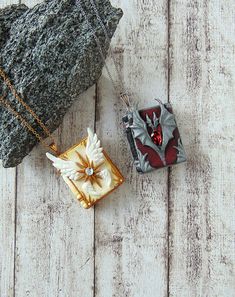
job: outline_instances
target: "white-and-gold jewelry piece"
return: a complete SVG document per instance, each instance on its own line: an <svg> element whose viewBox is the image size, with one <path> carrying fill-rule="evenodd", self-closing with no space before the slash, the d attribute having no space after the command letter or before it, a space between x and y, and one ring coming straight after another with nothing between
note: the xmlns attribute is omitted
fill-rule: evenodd
<svg viewBox="0 0 235 297"><path fill-rule="evenodd" d="M61 175L74 193L81 202L84 208L89 208L102 198L119 186L124 180L120 172L112 162L104 151L96 134L95 135L89 127L88 130L88 137L84 140L57 158L49 153L45 155L52 161L55 168L60 171Z"/></svg>

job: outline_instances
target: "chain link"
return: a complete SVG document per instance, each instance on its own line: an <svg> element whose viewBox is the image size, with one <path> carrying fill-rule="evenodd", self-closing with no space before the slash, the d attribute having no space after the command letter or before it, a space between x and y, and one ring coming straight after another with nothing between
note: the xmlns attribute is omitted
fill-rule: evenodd
<svg viewBox="0 0 235 297"><path fill-rule="evenodd" d="M6 74L0 66L0 75L2 78L4 82L18 102L22 104L22 105L32 116L43 130L47 136L51 139L52 143L51 145L48 145L34 128L8 103L3 96L0 96L0 101L2 104L4 106L18 119L21 121L22 125L26 127L47 149L48 147L56 153L58 154L57 146L55 145L55 141L47 127L46 127L36 114L22 99L18 94L16 90L9 79Z"/></svg>
<svg viewBox="0 0 235 297"><path fill-rule="evenodd" d="M25 126L40 142L47 148L48 146L44 141L42 138L30 124L16 111L12 108L10 104L3 98L5 97L0 96L0 100L1 104L7 108L15 117L16 118L20 120L23 126Z"/></svg>
<svg viewBox="0 0 235 297"><path fill-rule="evenodd" d="M123 101L127 108L129 110L131 106L130 99L129 95L125 88L122 78L122 76L119 70L118 64L116 60L113 52L111 48L110 48L109 52L110 50L111 57L114 63L115 69L118 75L119 82L120 82L122 92L121 90L120 92L120 87L115 83L110 71L107 65L105 55L102 48L101 44L90 22L86 13L81 4L82 0L76 0L76 3L82 13L84 17L88 27L89 27L98 47L100 54L105 66L107 72L114 89L115 92L117 96L118 97ZM101 27L104 32L106 38L109 42L110 44L111 40L111 39L108 34L107 30L100 16L96 5L94 1L90 0L91 5L96 15L97 19L100 24Z"/></svg>
<svg viewBox="0 0 235 297"><path fill-rule="evenodd" d="M15 117L21 121L22 125L26 127L47 149L48 147L58 154L58 150L53 137L48 129L33 110L26 104L18 94L16 90L7 76L4 71L0 67L0 75L8 88L19 103L21 103L24 108L28 111L37 122L43 130L48 137L52 140L52 145L47 145L46 143L36 130L4 99L4 97L0 96L0 103L8 109ZM94 38L96 42L102 59L109 77L117 96L122 100L128 109L131 107L130 100L128 93L125 89L121 74L119 70L118 64L116 60L113 52L110 47L110 52L112 60L113 60L116 72L117 72L122 91L120 92L119 86L115 83L110 71L107 65L105 55L99 40L81 4L81 0L76 0L77 5L81 11L89 28L91 31ZM109 36L106 28L100 16L96 5L94 1L90 0L91 5L94 11L107 40L111 43L111 39Z"/></svg>

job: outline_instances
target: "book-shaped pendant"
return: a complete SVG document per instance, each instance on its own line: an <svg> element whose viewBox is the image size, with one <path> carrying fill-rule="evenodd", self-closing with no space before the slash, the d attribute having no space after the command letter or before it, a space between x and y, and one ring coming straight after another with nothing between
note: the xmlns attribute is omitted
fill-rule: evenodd
<svg viewBox="0 0 235 297"><path fill-rule="evenodd" d="M172 109L170 104L164 104L160 101L158 99L159 105L148 109L130 111L123 119L127 136L131 149L137 171L143 173L152 171L152 170L180 163L186 161L185 153L180 136Z"/></svg>
<svg viewBox="0 0 235 297"><path fill-rule="evenodd" d="M63 178L71 190L86 210L113 191L123 183L124 179L121 173L108 156L100 145L100 142L95 134L88 128L88 137L62 154L58 158L48 153L45 155L53 162L53 166L59 170Z"/></svg>

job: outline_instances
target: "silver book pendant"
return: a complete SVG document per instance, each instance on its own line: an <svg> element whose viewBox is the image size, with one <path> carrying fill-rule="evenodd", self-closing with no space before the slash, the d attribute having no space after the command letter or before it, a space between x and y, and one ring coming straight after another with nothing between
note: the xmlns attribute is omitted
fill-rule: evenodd
<svg viewBox="0 0 235 297"><path fill-rule="evenodd" d="M149 172L153 170L181 163L186 161L186 156L174 115L170 104L164 104L158 100L158 105L148 109L134 110L130 111L123 117L123 121L128 140L134 160L134 163L138 172L143 173Z"/></svg>

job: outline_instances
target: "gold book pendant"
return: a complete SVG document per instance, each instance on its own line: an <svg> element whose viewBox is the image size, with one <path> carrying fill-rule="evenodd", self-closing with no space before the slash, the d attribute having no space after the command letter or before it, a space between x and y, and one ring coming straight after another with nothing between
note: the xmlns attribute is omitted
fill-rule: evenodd
<svg viewBox="0 0 235 297"><path fill-rule="evenodd" d="M53 156L49 153L46 154L49 159L53 162L53 166L59 170L63 178L71 190L75 195L85 209L87 209L91 207L118 187L124 182L124 178L118 169L111 160L100 145L100 141L97 136L88 127L88 137L65 152L58 157Z"/></svg>

